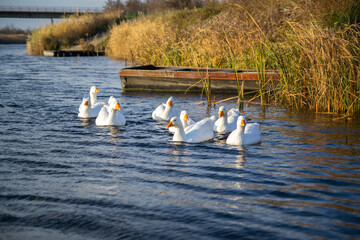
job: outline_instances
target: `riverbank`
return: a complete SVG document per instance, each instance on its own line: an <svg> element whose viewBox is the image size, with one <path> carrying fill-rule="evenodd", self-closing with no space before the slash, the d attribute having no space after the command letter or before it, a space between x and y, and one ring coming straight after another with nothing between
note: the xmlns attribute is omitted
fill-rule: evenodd
<svg viewBox="0 0 360 240"><path fill-rule="evenodd" d="M27 49L30 54L35 55L43 55L43 50L51 50L68 49L76 45L81 45L81 50L88 51L95 51L104 50L107 39L101 37L103 33L108 31L109 28L115 24L117 24L122 20L123 16L120 11L113 11L111 12L107 12L97 15L86 14L81 16L73 15L61 22L54 24L49 24L44 27L33 31L27 42ZM91 44L90 42L96 42L96 45ZM98 37L102 39L101 41L97 41Z"/></svg>
<svg viewBox="0 0 360 240"><path fill-rule="evenodd" d="M0 31L0 44L25 44L26 42L27 36L32 32L29 30L24 30L15 28L12 26L6 26L8 27L1 28Z"/></svg>
<svg viewBox="0 0 360 240"><path fill-rule="evenodd" d="M171 11L140 17L135 21L121 24L112 28L106 52L109 56L140 64L152 64L158 66L182 66L248 69L256 69L261 79L258 96L263 104L272 103L281 105L291 109L301 109L345 116L360 116L360 79L359 20L353 16L360 12L360 3L352 0L342 0L340 1L328 1L324 4L313 1L289 4L285 1L270 1L260 4L250 3L246 5L232 4L214 4L201 9ZM275 69L280 71L280 85L272 92L262 90L268 84L262 76L267 69Z"/></svg>
<svg viewBox="0 0 360 240"><path fill-rule="evenodd" d="M0 33L0 44L26 44L26 34L4 34Z"/></svg>

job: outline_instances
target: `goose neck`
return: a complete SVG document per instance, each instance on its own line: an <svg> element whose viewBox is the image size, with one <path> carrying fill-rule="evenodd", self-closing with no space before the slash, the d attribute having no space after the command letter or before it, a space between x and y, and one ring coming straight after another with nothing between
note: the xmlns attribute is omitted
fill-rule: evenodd
<svg viewBox="0 0 360 240"><path fill-rule="evenodd" d="M110 109L109 113L109 117L110 119L114 119L116 116L117 109Z"/></svg>
<svg viewBox="0 0 360 240"><path fill-rule="evenodd" d="M181 119L182 124L185 129L188 125L189 125L187 121L185 119Z"/></svg>
<svg viewBox="0 0 360 240"><path fill-rule="evenodd" d="M175 131L173 138L174 141L185 141L185 139L186 135L183 127L177 127L176 126Z"/></svg>
<svg viewBox="0 0 360 240"><path fill-rule="evenodd" d="M90 93L90 98L92 106L93 105L95 105L97 101L97 98L96 93Z"/></svg>
<svg viewBox="0 0 360 240"><path fill-rule="evenodd" d="M222 124L226 126L228 125L227 118L224 116L220 118L220 124Z"/></svg>
<svg viewBox="0 0 360 240"><path fill-rule="evenodd" d="M245 130L244 132L245 128L244 126L240 126L238 129L239 133L240 143L243 144L245 140Z"/></svg>
<svg viewBox="0 0 360 240"><path fill-rule="evenodd" d="M172 106L166 105L165 109L163 113L163 119L166 120L170 120L170 116L169 116L172 109Z"/></svg>

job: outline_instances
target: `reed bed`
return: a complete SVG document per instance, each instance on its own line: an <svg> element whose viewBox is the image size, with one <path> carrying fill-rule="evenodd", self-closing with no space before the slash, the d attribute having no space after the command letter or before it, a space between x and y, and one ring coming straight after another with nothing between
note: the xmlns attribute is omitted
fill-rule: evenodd
<svg viewBox="0 0 360 240"><path fill-rule="evenodd" d="M271 103L280 104L291 108L308 110L319 113L323 112L348 116L360 116L360 81L359 64L360 60L359 41L359 28L360 4L353 0L296 1L284 0L279 1L271 0L258 2L243 0L241 1L227 1L200 9L174 11L142 17L132 22L114 26L111 31L107 52L109 56L130 61L134 64L149 64L171 66L185 66L254 69L258 70L260 90L258 96L262 104ZM280 82L273 91L269 91L269 84L264 75L266 69L278 69L280 73ZM239 80L239 89L238 100L242 97L241 80Z"/></svg>
<svg viewBox="0 0 360 240"><path fill-rule="evenodd" d="M280 89L276 92L285 105L298 108L305 108L317 112L322 112L349 115L355 115L360 113L360 92L359 63L360 57L359 32L357 27L349 26L343 29L325 29L314 23L304 26L297 23L289 22L288 25L290 29L287 35L287 46L283 46L282 52L287 54L282 54L283 60L279 66L282 71Z"/></svg>
<svg viewBox="0 0 360 240"><path fill-rule="evenodd" d="M79 43L80 39L87 39L97 34L109 30L107 29L115 23L120 21L121 17L120 12L107 12L97 15L86 14L84 15L73 15L56 24L49 24L32 32L27 41L27 49L30 54L35 55L42 55L43 50L54 50L66 48Z"/></svg>
<svg viewBox="0 0 360 240"><path fill-rule="evenodd" d="M172 65L175 61L170 61L164 53L170 49L169 42L174 42L174 37L171 32L166 31L165 24L161 22L161 18L151 17L150 18L142 16L136 20L125 22L120 25L116 26L111 30L110 37L108 44L107 53L108 55L126 60L135 63L135 61L139 63L151 63L157 65L167 63L166 65Z"/></svg>

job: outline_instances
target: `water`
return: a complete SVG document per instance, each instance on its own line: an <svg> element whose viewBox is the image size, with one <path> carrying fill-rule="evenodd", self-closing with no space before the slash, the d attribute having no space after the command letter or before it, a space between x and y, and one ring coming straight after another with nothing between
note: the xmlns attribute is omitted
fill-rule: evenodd
<svg viewBox="0 0 360 240"><path fill-rule="evenodd" d="M175 144L171 142L171 136L165 128L166 124L153 121L150 115L157 105L167 100L168 94L123 93L117 73L125 64L104 57L90 58L49 58L25 55L25 45L0 45L0 148L0 239L356 239L360 234L360 123L355 120L336 120L324 115L296 114L279 107L262 108L258 105L246 106L244 110L246 116L261 124L262 144L241 148L225 145L225 137L219 136L212 142L194 144ZM106 101L111 94L117 97L126 113L127 123L125 127L96 127L93 121L83 121L77 118L77 108L93 84L100 89L99 100ZM174 95L177 110L186 109L194 120L217 113L217 109L195 104L201 98L197 95L190 95L186 99L181 95ZM223 103L227 108L236 107L235 101Z"/></svg>

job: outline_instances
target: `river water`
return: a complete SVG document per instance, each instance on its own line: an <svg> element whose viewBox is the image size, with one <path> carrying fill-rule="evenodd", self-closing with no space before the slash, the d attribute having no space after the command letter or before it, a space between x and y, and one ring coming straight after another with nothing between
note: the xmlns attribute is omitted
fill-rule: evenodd
<svg viewBox="0 0 360 240"><path fill-rule="evenodd" d="M325 115L316 115L292 112L280 107L261 107L257 104L244 106L244 115L261 124L262 144L240 148L226 145L224 136L216 136L214 141L196 144L176 144L171 142L171 136L165 128L166 123L154 122L150 116L155 107L168 99L169 94L143 93L123 93L117 72L126 64L105 57L53 58L26 55L25 45L0 45L0 239L354 239L360 236L360 122L356 120L337 120ZM125 127L97 127L93 121L83 121L77 117L77 111L83 97L88 96L91 85L96 85L100 90L98 100L106 101L112 95L117 97L126 113L127 123ZM216 115L218 106L210 108L196 103L200 101L200 95L174 95L175 108L179 110L186 109L194 120L199 120L205 116ZM234 100L222 103L228 108L236 107Z"/></svg>

